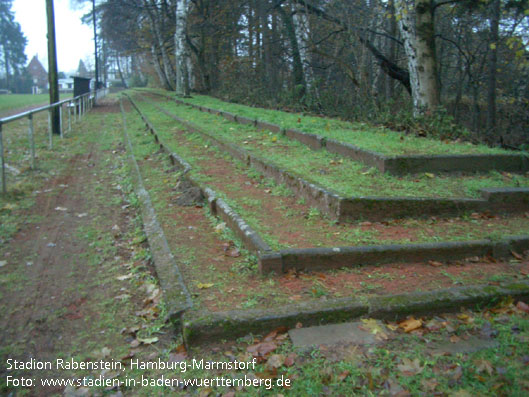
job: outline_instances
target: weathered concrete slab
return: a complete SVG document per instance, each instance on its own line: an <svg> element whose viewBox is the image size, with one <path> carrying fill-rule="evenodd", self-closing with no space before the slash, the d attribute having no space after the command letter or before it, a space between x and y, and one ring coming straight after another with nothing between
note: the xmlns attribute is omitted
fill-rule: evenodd
<svg viewBox="0 0 529 397"><path fill-rule="evenodd" d="M314 346L327 345L332 345L340 343L349 343L363 345L374 344L380 341L375 338L375 335L360 328L362 322L351 322L347 323L326 325L295 329L289 330L289 335L294 346L300 348L309 348Z"/></svg>
<svg viewBox="0 0 529 397"><path fill-rule="evenodd" d="M128 152L128 159L135 192L139 200L142 219L156 270L159 279L167 309L168 315L168 319L175 324L179 324L182 314L192 306L191 298L177 264L175 258L170 250L164 233L157 219L156 214L148 193L144 186L142 177L137 163L134 157L131 143L127 133L126 119L122 104L120 103L123 120L123 139ZM130 100L134 107L137 106Z"/></svg>

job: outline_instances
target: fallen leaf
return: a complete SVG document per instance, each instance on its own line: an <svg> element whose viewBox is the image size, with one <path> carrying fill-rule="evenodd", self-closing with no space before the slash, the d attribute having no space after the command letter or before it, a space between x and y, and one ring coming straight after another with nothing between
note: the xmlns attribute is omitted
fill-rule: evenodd
<svg viewBox="0 0 529 397"><path fill-rule="evenodd" d="M187 356L186 354L180 353L170 353L169 356L169 362L174 362L176 363L181 362L186 360Z"/></svg>
<svg viewBox="0 0 529 397"><path fill-rule="evenodd" d="M57 207L56 206L55 210L60 211L67 211L68 209L64 207L59 207L61 206Z"/></svg>
<svg viewBox="0 0 529 397"><path fill-rule="evenodd" d="M519 301L516 305L517 308L522 311L529 314L529 305L521 301Z"/></svg>
<svg viewBox="0 0 529 397"><path fill-rule="evenodd" d="M2 267L6 265L7 263L7 261L3 260L1 261L0 262L0 267Z"/></svg>
<svg viewBox="0 0 529 397"><path fill-rule="evenodd" d="M206 289L210 288L215 284L213 283L197 283L197 288L202 289Z"/></svg>
<svg viewBox="0 0 529 397"><path fill-rule="evenodd" d="M451 341L449 342L456 343L460 341L460 338L456 335L451 335L453 336L450 336L449 340Z"/></svg>
<svg viewBox="0 0 529 397"><path fill-rule="evenodd" d="M397 367L401 373L402 372L404 375L409 376L415 375L421 372L424 368L425 367L420 365L420 359L416 358L412 360L405 357L403 358L402 359L402 363L397 366Z"/></svg>
<svg viewBox="0 0 529 397"><path fill-rule="evenodd" d="M342 382L350 375L350 371L346 370L345 370L337 376L337 378L338 382Z"/></svg>
<svg viewBox="0 0 529 397"><path fill-rule="evenodd" d="M285 367L289 367L293 366L297 357L296 353L292 353L294 352L288 354L284 361L284 365Z"/></svg>
<svg viewBox="0 0 529 397"><path fill-rule="evenodd" d="M270 353L277 349L277 344L272 342L263 342L247 347L247 351L253 355L253 357L264 357Z"/></svg>
<svg viewBox="0 0 529 397"><path fill-rule="evenodd" d="M423 379L421 382L421 384L425 390L431 392L435 390L438 385L438 381L432 378L433 379Z"/></svg>
<svg viewBox="0 0 529 397"><path fill-rule="evenodd" d="M425 176L429 178L434 178L435 176L434 174L430 173L425 173Z"/></svg>
<svg viewBox="0 0 529 397"><path fill-rule="evenodd" d="M130 343L130 345L133 349L134 348L138 347L141 344L139 340L135 339Z"/></svg>
<svg viewBox="0 0 529 397"><path fill-rule="evenodd" d="M511 251L512 256L519 260L523 260L524 258L523 256L512 250Z"/></svg>
<svg viewBox="0 0 529 397"><path fill-rule="evenodd" d="M226 253L227 256L236 258L241 256L241 254L238 248L234 248L232 249Z"/></svg>
<svg viewBox="0 0 529 397"><path fill-rule="evenodd" d="M79 218L81 218L85 217L89 214L86 213L79 213L75 215Z"/></svg>
<svg viewBox="0 0 529 397"><path fill-rule="evenodd" d="M416 319L413 317L411 317L399 323L399 327L403 329L406 333L413 331L422 327L422 322L420 319Z"/></svg>
<svg viewBox="0 0 529 397"><path fill-rule="evenodd" d="M267 334L263 339L262 342L270 342L274 340L275 339L277 339L278 335L284 334L289 331L288 330L287 327L283 326L280 326Z"/></svg>
<svg viewBox="0 0 529 397"><path fill-rule="evenodd" d="M121 294L117 296L113 299L122 300L126 300L130 298L130 295L128 294Z"/></svg>
<svg viewBox="0 0 529 397"><path fill-rule="evenodd" d="M226 223L224 222L221 223L215 226L215 232L220 233L226 229Z"/></svg>
<svg viewBox="0 0 529 397"><path fill-rule="evenodd" d="M428 262L431 266L436 267L444 266L443 265L443 263L436 261L431 260Z"/></svg>
<svg viewBox="0 0 529 397"><path fill-rule="evenodd" d="M150 338L138 338L137 340L142 343L146 345L149 345L158 342L158 337L154 337Z"/></svg>
<svg viewBox="0 0 529 397"><path fill-rule="evenodd" d="M108 357L111 353L111 349L107 348L109 347L105 347L101 349L101 355L103 358Z"/></svg>
<svg viewBox="0 0 529 397"><path fill-rule="evenodd" d="M457 318L462 321L466 323L466 324L470 324L474 322L474 318L469 315L464 313L459 313L461 314L457 314Z"/></svg>
<svg viewBox="0 0 529 397"><path fill-rule="evenodd" d="M491 363L488 361L484 359L480 359L478 360L474 360L474 363L476 367L477 372L479 373L486 372L489 376L493 374L494 371Z"/></svg>
<svg viewBox="0 0 529 397"><path fill-rule="evenodd" d="M116 277L118 281L119 280L121 281L129 279L133 277L133 275L134 274L130 273L129 274Z"/></svg>
<svg viewBox="0 0 529 397"><path fill-rule="evenodd" d="M280 354L272 354L268 359L266 365L271 368L279 368L283 365L285 360L285 356Z"/></svg>
<svg viewBox="0 0 529 397"><path fill-rule="evenodd" d="M358 327L364 330L373 334L380 339L385 340L389 339L387 334L386 334L384 325L379 321L375 319L369 318L371 319L363 319L361 320L363 324Z"/></svg>

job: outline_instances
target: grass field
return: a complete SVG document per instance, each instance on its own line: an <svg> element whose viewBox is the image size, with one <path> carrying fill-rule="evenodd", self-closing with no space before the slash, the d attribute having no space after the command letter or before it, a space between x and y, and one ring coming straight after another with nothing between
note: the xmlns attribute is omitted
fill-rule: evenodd
<svg viewBox="0 0 529 397"><path fill-rule="evenodd" d="M35 106L41 105L43 106L49 103L49 94L41 94L37 95L25 94L11 94L9 95L0 95L0 117L2 117L9 112L18 109L22 109ZM59 99L63 100L68 98L73 95L69 93L67 94L61 94Z"/></svg>

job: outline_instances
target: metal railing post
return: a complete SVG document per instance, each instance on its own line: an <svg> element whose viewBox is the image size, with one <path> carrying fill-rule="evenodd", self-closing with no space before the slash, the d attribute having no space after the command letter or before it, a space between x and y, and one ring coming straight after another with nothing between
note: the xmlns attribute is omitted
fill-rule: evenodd
<svg viewBox="0 0 529 397"><path fill-rule="evenodd" d="M35 150L34 133L34 129L33 114L29 114L28 119L28 125L29 123L28 130L28 137L30 146L31 164L31 168L35 170Z"/></svg>
<svg viewBox="0 0 529 397"><path fill-rule="evenodd" d="M52 113L51 109L48 109L48 126L49 144L49 148L50 150L53 148L52 127L52 123L51 119L52 119L51 113Z"/></svg>
<svg viewBox="0 0 529 397"><path fill-rule="evenodd" d="M63 128L62 105L59 105L59 127L60 137L63 138Z"/></svg>
<svg viewBox="0 0 529 397"><path fill-rule="evenodd" d="M6 187L5 165L4 155L3 138L2 125L0 122L0 165L1 167L0 174L2 182L2 193L4 194L7 192Z"/></svg>
<svg viewBox="0 0 529 397"><path fill-rule="evenodd" d="M68 131L71 132L72 125L71 122L71 103L70 100L67 104L66 108L68 112Z"/></svg>

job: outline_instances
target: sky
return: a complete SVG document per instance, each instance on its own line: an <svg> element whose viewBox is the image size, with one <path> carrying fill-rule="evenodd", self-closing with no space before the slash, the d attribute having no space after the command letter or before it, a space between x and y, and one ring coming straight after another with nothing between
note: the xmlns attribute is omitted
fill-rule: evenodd
<svg viewBox="0 0 529 397"><path fill-rule="evenodd" d="M75 10L70 7L70 0L54 0L54 4L58 70L67 73L76 71L80 60L90 59L89 64L93 64L93 54L94 50L92 26L82 24L81 17L92 9L89 4L79 10ZM15 20L20 23L22 31L28 40L26 51L28 64L35 54L47 71L48 68L47 57L47 39L46 0L14 0L12 10L15 15Z"/></svg>

